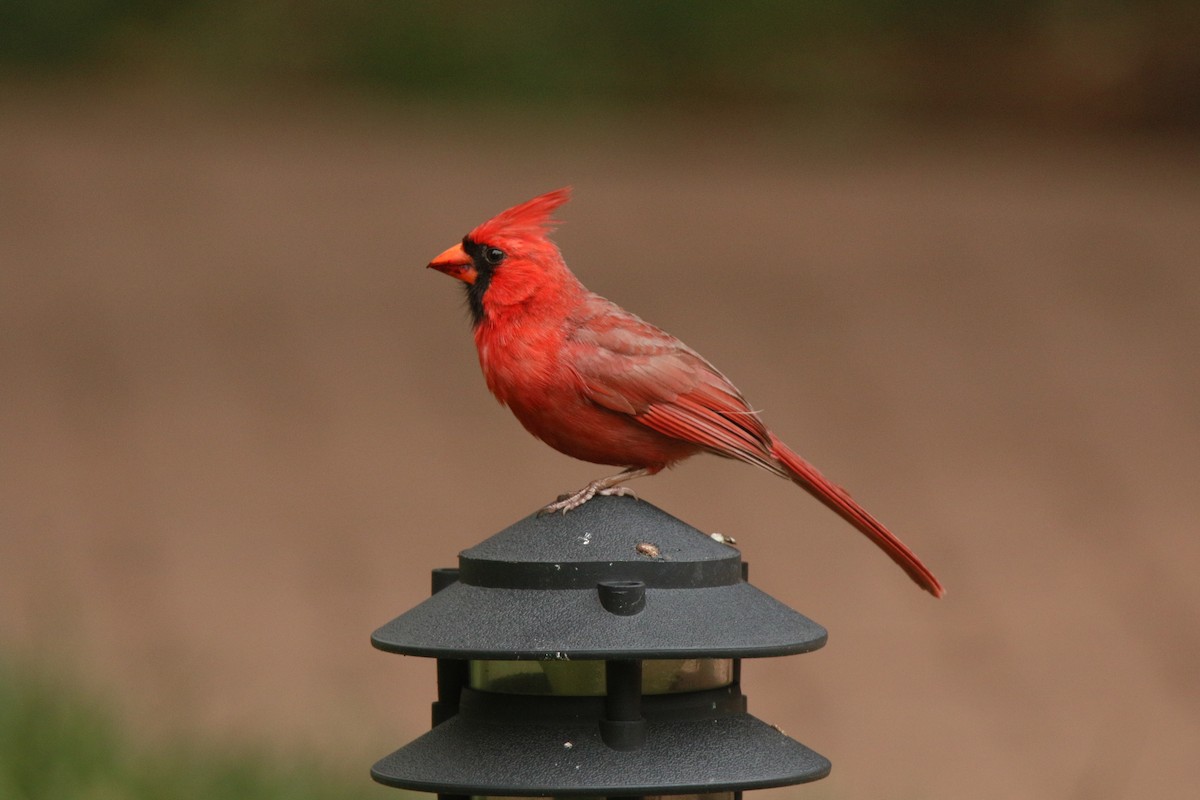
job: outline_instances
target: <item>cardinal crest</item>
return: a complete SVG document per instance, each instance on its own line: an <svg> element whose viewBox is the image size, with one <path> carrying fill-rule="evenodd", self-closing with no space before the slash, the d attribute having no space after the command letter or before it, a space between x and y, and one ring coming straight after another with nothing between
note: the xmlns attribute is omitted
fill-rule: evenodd
<svg viewBox="0 0 1200 800"><path fill-rule="evenodd" d="M560 222L551 218L554 211L569 200L571 191L570 187L564 187L536 197L504 211L474 229L468 236L473 240L479 242L489 241L498 236L522 236L541 237L553 230Z"/></svg>

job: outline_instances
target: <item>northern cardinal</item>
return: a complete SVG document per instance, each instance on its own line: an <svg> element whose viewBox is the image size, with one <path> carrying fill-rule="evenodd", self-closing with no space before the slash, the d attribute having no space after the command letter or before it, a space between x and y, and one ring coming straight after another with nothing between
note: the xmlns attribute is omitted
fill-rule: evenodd
<svg viewBox="0 0 1200 800"><path fill-rule="evenodd" d="M570 198L568 187L544 194L507 210L479 226L427 265L464 283L481 367L490 390L535 437L561 452L585 461L623 467L621 473L593 481L577 492L547 506L545 510L568 512L596 495L627 494L623 481L655 474L697 453L706 452L746 462L797 483L878 545L924 589L939 598L945 590L909 548L853 500L845 490L832 483L771 433L737 388L709 362L679 340L584 287L566 265L557 246L546 237L556 223L550 215Z"/></svg>

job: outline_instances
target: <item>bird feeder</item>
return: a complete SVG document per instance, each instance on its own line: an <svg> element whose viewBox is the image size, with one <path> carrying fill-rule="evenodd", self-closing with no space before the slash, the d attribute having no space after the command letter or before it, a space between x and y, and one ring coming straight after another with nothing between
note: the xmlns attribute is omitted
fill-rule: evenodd
<svg viewBox="0 0 1200 800"><path fill-rule="evenodd" d="M433 596L375 631L371 643L383 651L437 659L438 692L431 731L375 763L371 776L383 785L450 796L630 796L702 794L712 796L812 781L828 775L831 762L748 712L740 681L740 659L805 653L823 646L828 635L822 627L748 584L739 551L645 502L626 497L598 497L567 514L532 515L460 554L458 569L435 570Z"/></svg>

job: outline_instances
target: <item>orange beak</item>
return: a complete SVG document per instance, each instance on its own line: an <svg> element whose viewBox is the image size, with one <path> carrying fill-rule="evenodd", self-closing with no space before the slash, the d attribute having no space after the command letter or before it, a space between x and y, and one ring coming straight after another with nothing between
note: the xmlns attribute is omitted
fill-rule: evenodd
<svg viewBox="0 0 1200 800"><path fill-rule="evenodd" d="M466 253L461 244L456 244L435 257L427 266L469 284L473 284L478 276L472 258Z"/></svg>

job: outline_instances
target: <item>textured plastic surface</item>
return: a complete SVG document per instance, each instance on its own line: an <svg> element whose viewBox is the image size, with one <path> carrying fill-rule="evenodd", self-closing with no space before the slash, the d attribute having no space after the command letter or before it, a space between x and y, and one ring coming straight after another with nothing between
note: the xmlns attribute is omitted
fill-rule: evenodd
<svg viewBox="0 0 1200 800"><path fill-rule="evenodd" d="M461 713L376 764L371 772L375 780L386 785L414 790L455 794L537 796L673 794L754 789L795 784L824 778L830 771L830 761L744 711L744 698L734 689L644 699L646 723L644 744L633 750L615 750L604 743L600 732L603 698L516 698L465 691Z"/></svg>
<svg viewBox="0 0 1200 800"><path fill-rule="evenodd" d="M828 635L822 627L741 580L742 564L739 552L645 502L626 497L600 497L565 515L532 515L460 554L460 580L378 629L371 638L374 646L389 652L432 657L482 659L714 658L776 656L807 652L823 646ZM611 614L602 604L596 584L608 581L641 581L646 585L644 607L634 615Z"/></svg>
<svg viewBox="0 0 1200 800"><path fill-rule="evenodd" d="M460 554L460 581L471 585L503 588L548 589L592 588L600 580L612 580L611 565L621 563L621 580L642 580L649 588L698 588L733 584L740 580L740 557L737 550L715 540L651 504L631 497L598 497L568 514L532 514Z"/></svg>

